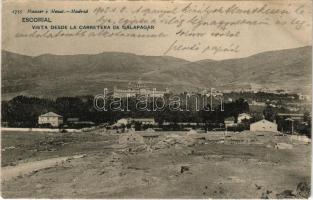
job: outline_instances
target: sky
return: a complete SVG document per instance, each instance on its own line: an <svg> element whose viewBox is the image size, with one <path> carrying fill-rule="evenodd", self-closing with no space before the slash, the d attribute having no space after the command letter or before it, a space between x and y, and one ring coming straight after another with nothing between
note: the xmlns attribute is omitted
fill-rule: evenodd
<svg viewBox="0 0 313 200"><path fill-rule="evenodd" d="M287 15L264 15L260 14L252 15L237 14L233 15L217 14L204 16L204 14L178 12L163 19L168 20L175 15L177 19L183 19L187 20L195 16L202 17L208 21L235 20L245 19L250 20L259 20L268 22L272 25L266 26L233 26L223 31L213 26L202 26L193 32L205 33L204 37L198 37L176 36L179 29L190 33L194 27L190 24L185 23L180 27L158 23L154 24L155 29L151 30L129 31L132 33L158 33L162 32L168 35L167 37L158 39L126 38L122 37L106 38L99 37L93 38L88 37L78 38L80 37L46 39L38 38L15 38L16 33L32 33L32 25L95 25L100 16L93 13L94 9L98 7L106 8L107 7L120 9L125 5L128 12L122 14L112 13L101 13L104 17L109 18L114 21L120 20L121 18L138 19L144 18L148 20L157 19L161 19L157 14L152 14L148 16L143 14L130 14L130 12L140 7L147 8L151 10L159 11L171 10L176 7L180 10L188 5L190 1L182 1L174 3L162 1L146 2L137 1L127 3L124 1L105 2L105 1L80 2L68 1L64 2L58 1L43 2L21 1L8 1L3 3L2 22L2 49L22 54L34 56L45 54L69 55L76 54L95 54L105 52L121 52L132 53L140 55L149 55L156 56L165 55L166 50L171 49L166 55L185 59L193 61L197 60L210 59L219 60L224 59L245 57L262 52L276 50L294 48L311 45L311 22L312 17L311 8L311 1L285 1L243 1L235 3L240 7L245 9L252 8L259 8L266 4L268 8L285 9L291 12ZM63 9L74 9L88 9L89 14L33 14L27 13L27 9L40 10ZM216 8L222 7L226 8L234 5L234 1L213 1L207 2L197 1L193 1L191 7L198 10L205 7ZM53 22L51 23L30 23L22 22L22 17L49 17ZM228 31L231 33L241 32L238 37L212 37L210 33L227 33ZM238 51L234 52L224 51L214 52L214 49L230 49L238 45ZM273 25L273 21L282 20L287 21L287 25L281 26ZM295 29L295 23L304 23L300 29ZM173 44L177 45L180 50L174 50L170 47ZM14 14L14 10L22 10L23 14ZM189 50L194 45L198 46L198 50ZM187 48L184 51L180 48ZM210 49L205 52L204 49Z"/></svg>

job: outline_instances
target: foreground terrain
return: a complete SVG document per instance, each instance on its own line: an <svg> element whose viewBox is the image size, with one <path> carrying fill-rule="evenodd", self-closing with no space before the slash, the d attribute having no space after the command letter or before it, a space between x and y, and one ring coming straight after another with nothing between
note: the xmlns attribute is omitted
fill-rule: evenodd
<svg viewBox="0 0 313 200"><path fill-rule="evenodd" d="M7 198L148 198L307 198L310 181L310 157L311 153L310 144L295 141L291 141L289 137L271 133L255 133L247 132L229 135L217 134L180 133L170 132L161 134L144 132L140 133L128 133L123 136L99 131L84 133L30 133L2 132L2 173L12 173L6 179L2 178L2 197Z"/></svg>

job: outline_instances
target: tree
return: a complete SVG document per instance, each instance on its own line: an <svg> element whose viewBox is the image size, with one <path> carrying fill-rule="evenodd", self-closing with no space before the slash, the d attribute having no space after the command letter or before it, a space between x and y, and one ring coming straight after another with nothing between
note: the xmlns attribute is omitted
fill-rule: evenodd
<svg viewBox="0 0 313 200"><path fill-rule="evenodd" d="M311 118L310 113L306 111L305 113L304 111L303 120L303 121L309 123L307 124L311 124Z"/></svg>
<svg viewBox="0 0 313 200"><path fill-rule="evenodd" d="M263 114L265 119L269 121L274 121L276 116L276 113L273 108L269 105L266 105L268 106L264 109Z"/></svg>

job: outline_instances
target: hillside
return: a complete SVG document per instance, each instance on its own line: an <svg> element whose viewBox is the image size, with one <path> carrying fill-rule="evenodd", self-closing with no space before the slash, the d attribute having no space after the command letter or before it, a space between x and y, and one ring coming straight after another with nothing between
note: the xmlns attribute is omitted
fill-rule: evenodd
<svg viewBox="0 0 313 200"><path fill-rule="evenodd" d="M56 55L46 54L34 57L21 55L6 51L2 51L2 95L3 99L9 99L20 94L50 97L84 95L88 94L92 95L100 93L104 87L112 88L114 85L122 87L126 87L129 81L135 81L140 78L149 86L163 89L168 86L171 90L179 92L187 90L191 90L214 87L218 88L231 89L254 86L289 89L295 91L306 91L310 90L311 80L311 47L300 48L268 52L258 54L245 58L224 60L220 61L206 60L192 62L177 58L166 56L144 56L125 53L107 52L91 55Z"/></svg>

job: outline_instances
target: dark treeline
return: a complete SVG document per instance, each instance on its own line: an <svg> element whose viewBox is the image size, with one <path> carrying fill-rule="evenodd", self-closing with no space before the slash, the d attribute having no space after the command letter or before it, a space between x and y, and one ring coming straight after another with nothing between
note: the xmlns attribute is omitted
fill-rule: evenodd
<svg viewBox="0 0 313 200"><path fill-rule="evenodd" d="M114 124L118 119L125 118L154 118L161 129L177 130L181 128L177 123L204 123L206 127L200 126L208 130L215 128L219 128L224 122L225 118L232 117L236 120L239 114L245 112L249 112L249 104L243 99L238 99L232 102L224 103L222 109L219 100L215 99L211 102L210 100L204 101L201 95L196 95L186 100L186 94L181 94L176 96L176 101L171 100L171 97L165 96L164 101L148 99L146 102L139 98L134 97L128 99L124 98L119 100L110 98L104 103L100 102L99 106L106 110L97 110L94 106L94 96L66 97L61 97L54 99L49 99L34 97L18 96L9 101L2 101L2 122L7 122L9 127L38 127L38 118L40 115L51 111L63 116L66 124L67 118L78 118L82 121L89 121L93 122L97 125L103 123ZM249 124L260 119L264 118L270 121L276 121L279 131L290 133L293 127L294 131L306 135L310 137L311 129L311 117L308 112L304 113L304 119L300 121L294 121L293 124L284 117L279 117L276 112L282 112L282 110L268 105L258 115L252 114L253 118L245 124L241 124L241 129L249 129ZM142 107L146 107L146 111L141 111L135 106ZM113 111L112 108L117 108L117 106L124 111ZM163 109L155 110L156 106L160 107L164 104ZM161 126L165 121L171 125L165 126ZM175 110L174 108L180 108Z"/></svg>
<svg viewBox="0 0 313 200"><path fill-rule="evenodd" d="M181 97L181 101L171 101L169 96L165 97L165 101L163 102L157 99L154 102L150 99L146 104L147 109L144 111L137 110L136 106L140 105L141 107L145 106L143 102L139 103L137 98L122 99L119 101L111 99L108 99L105 104L106 111L98 110L94 107L94 96L66 97L62 97L54 99L49 99L34 97L18 96L9 101L2 101L2 122L7 122L10 127L36 127L39 115L49 112L54 112L63 116L64 120L74 117L78 118L82 121L91 121L96 124L107 123L111 124L122 118L130 117L135 118L154 117L155 121L161 124L164 122L169 122L173 123L180 122L186 122L207 123L216 124L223 123L225 118L230 117L237 118L238 114L249 111L249 104L241 98L233 102L223 104L223 109L221 109L220 100L208 101L203 101L203 99L195 97L188 99L188 104L183 93L177 97ZM154 111L157 104L159 107L164 103L164 108L159 110ZM121 107L125 111L113 111L112 108ZM181 110L174 110L169 108L181 108ZM100 107L103 107L103 101L101 106L100 102Z"/></svg>

